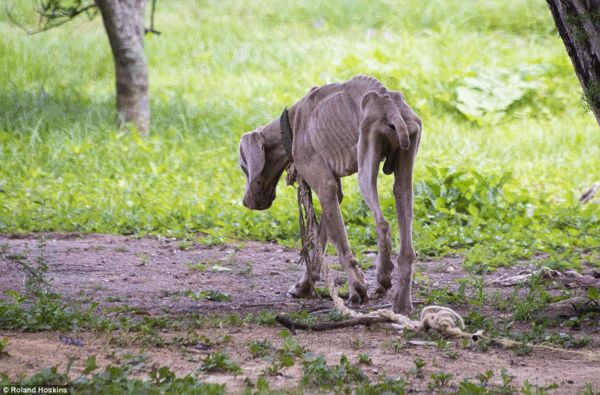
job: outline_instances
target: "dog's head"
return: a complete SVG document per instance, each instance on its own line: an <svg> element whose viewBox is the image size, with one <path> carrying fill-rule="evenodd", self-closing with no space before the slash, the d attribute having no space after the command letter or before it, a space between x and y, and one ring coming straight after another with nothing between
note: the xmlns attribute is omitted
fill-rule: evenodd
<svg viewBox="0 0 600 395"><path fill-rule="evenodd" d="M273 163L269 163L265 146L265 142L261 133L263 128L259 128L253 131L243 134L240 141L240 156L239 163L242 170L246 176L246 186L243 201L244 206L251 209L260 210L268 209L272 204L276 195L276 189L277 183L281 174Z"/></svg>

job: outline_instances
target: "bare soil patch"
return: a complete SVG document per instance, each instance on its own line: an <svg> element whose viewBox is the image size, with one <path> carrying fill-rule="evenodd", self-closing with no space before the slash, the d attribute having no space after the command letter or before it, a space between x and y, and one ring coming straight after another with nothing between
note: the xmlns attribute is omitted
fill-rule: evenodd
<svg viewBox="0 0 600 395"><path fill-rule="evenodd" d="M157 316L167 314L174 320L187 314L238 313L242 315L261 311L288 312L333 307L328 299L296 300L288 298L286 291L300 276L301 270L296 264L298 251L271 244L252 242L215 246L184 243L180 241L105 235L44 234L44 247L40 249L40 234L17 237L0 237L0 243L14 252L27 253L32 260L42 252L48 263L51 289L72 301L92 300L107 308L126 306L143 315ZM353 362L357 362L358 354L365 353L371 356L374 365L362 367L371 378L407 376L414 390L426 391L431 374L441 371L452 373L454 385L465 378L476 380L476 375L491 369L495 374L492 383L500 384L500 370L504 368L519 386L526 380L535 385L559 384L558 393L578 393L586 382L600 390L600 362L575 354L535 350L527 355L517 355L514 351L495 348L482 352L453 341L444 349L431 345L412 345L385 326L377 325L368 328L355 328L316 333L298 332L294 338L314 354L323 354L330 363L337 363L343 353ZM12 331L0 331L0 337L9 337L8 356L0 357L0 371L14 377L56 365L64 369L70 360L74 361L72 373L76 374L83 370L85 359L95 354L100 367L121 363L130 355L143 355L137 362L142 377L154 366L168 366L178 374L194 373L205 356L218 349L225 349L244 369L240 375L217 374L203 375L207 381L227 383L231 391L242 390L246 376L254 381L270 362L250 357L247 345L253 340L268 340L275 346L281 343L280 328L251 324L197 330L197 335L215 339L227 335L231 336L230 342L201 349L169 342L164 348L134 343L116 346L111 340L110 334L82 332L67 334L82 340L83 347L65 344L56 332L23 333ZM441 260L419 262L416 266L414 293L419 304L431 291L446 288L452 292L458 289L460 279L469 276L462 268L461 259L451 257ZM0 259L0 298L4 298L4 291L12 289L24 292L24 271L8 259ZM600 354L600 326L597 317L591 322L586 322L577 329L557 325L554 330L576 337L590 337L585 351ZM583 277L563 278L561 287L547 289L551 293L558 293L567 288L583 295L588 286L600 286L593 267L580 271ZM286 388L296 386L302 373L301 363L269 379L273 388ZM210 290L230 295L228 301L211 301L187 296L187 291L198 292ZM522 264L509 269L503 268L489 275L487 280L508 274L516 274L524 268ZM416 358L425 359L424 378L417 378L411 372ZM494 287L486 282L485 292L498 292L502 298L515 292L511 287ZM490 316L511 315L483 305L479 310ZM468 313L474 306L462 304L451 306L462 314ZM161 334L166 340L185 335L165 329ZM371 267L364 272L373 289L375 269ZM369 301L368 307L386 305L389 300ZM336 257L326 257L328 264L336 263ZM341 279L345 278L344 272L332 271Z"/></svg>

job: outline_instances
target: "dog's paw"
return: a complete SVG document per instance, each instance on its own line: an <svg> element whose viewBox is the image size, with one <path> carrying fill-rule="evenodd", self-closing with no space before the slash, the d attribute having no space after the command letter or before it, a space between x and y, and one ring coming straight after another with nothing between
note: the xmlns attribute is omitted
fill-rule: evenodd
<svg viewBox="0 0 600 395"><path fill-rule="evenodd" d="M409 294L408 298L404 295L397 294L394 295L393 300L392 307L394 312L400 314L407 316L413 311L413 304Z"/></svg>
<svg viewBox="0 0 600 395"><path fill-rule="evenodd" d="M365 283L354 282L350 287L349 296L349 300L351 304L362 304L367 303L369 299L368 289Z"/></svg>
<svg viewBox="0 0 600 395"><path fill-rule="evenodd" d="M384 298L387 294L387 290L388 292L389 288L383 287L380 284L369 297L374 300L378 300Z"/></svg>
<svg viewBox="0 0 600 395"><path fill-rule="evenodd" d="M310 298L314 297L314 290L310 283L306 282L298 282L287 291L287 295L292 298Z"/></svg>

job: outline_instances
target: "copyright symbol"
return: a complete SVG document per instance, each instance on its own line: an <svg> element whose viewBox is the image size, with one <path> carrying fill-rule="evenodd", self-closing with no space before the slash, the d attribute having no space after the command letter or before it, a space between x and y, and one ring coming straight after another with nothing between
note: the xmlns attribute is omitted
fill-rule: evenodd
<svg viewBox="0 0 600 395"><path fill-rule="evenodd" d="M3 387L3 393L6 394L9 392L9 388L7 387Z"/></svg>

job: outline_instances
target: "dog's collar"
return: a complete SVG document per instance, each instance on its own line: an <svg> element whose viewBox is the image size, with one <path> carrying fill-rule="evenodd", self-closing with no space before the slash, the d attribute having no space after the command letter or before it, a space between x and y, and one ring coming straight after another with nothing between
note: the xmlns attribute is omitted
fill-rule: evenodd
<svg viewBox="0 0 600 395"><path fill-rule="evenodd" d="M291 162L293 162L292 148L293 134L290 126L288 113L288 109L286 107L280 117L280 128L282 139L283 144L286 152Z"/></svg>

